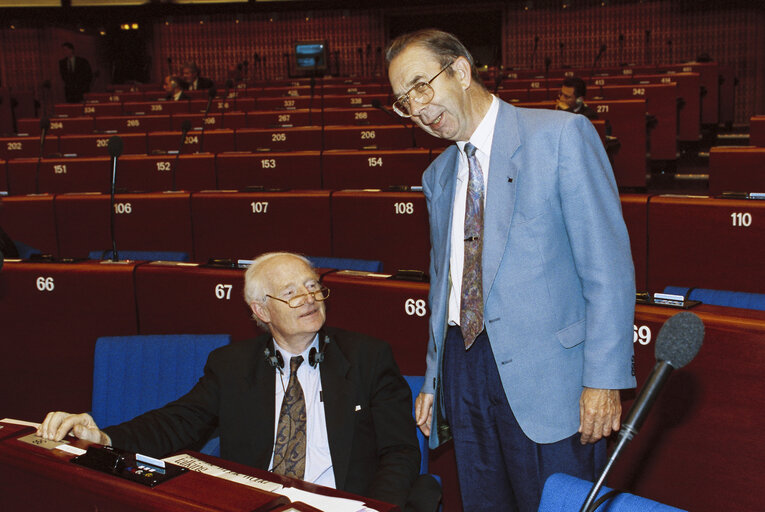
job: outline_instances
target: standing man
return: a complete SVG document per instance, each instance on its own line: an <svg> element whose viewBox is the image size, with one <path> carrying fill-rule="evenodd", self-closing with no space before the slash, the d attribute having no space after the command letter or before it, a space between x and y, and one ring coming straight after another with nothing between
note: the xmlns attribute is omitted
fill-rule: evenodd
<svg viewBox="0 0 765 512"><path fill-rule="evenodd" d="M62 46L64 53L64 57L59 62L60 74L65 86L65 98L67 103L75 103L82 102L84 94L90 91L90 86L92 79L92 73L90 65L87 59L75 55L73 43L65 42Z"/></svg>
<svg viewBox="0 0 765 512"><path fill-rule="evenodd" d="M470 54L456 36L431 29L400 36L386 50L395 111L434 136L454 141L423 173L423 187L429 211L431 249L429 302L431 311L425 384L416 401L417 422L434 448L453 436L464 511L497 510L536 511L546 477L558 470L590 480L605 461L604 437L620 427L620 389L636 386L632 370L632 331L635 289L629 242L612 171L594 128L585 117L551 110L515 108L491 95L482 84Z"/></svg>

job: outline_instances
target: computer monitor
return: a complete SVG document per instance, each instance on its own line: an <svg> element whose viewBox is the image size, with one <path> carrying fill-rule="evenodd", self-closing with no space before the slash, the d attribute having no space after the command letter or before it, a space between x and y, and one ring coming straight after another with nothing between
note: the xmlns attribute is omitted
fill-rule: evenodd
<svg viewBox="0 0 765 512"><path fill-rule="evenodd" d="M293 75L302 76L306 76L314 74L318 72L323 72L327 70L327 44L325 40L302 40L295 42L294 46L295 50L294 54Z"/></svg>

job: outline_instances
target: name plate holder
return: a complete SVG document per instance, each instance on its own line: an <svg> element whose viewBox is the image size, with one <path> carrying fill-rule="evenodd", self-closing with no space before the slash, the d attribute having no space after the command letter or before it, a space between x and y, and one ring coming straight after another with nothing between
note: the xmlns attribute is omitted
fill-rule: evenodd
<svg viewBox="0 0 765 512"><path fill-rule="evenodd" d="M186 468L143 455L126 452L111 447L94 445L89 447L86 453L71 460L72 463L138 483L152 488L162 483L188 471Z"/></svg>
<svg viewBox="0 0 765 512"><path fill-rule="evenodd" d="M654 293L652 297L648 292L638 292L636 295L636 304L651 305L684 309L690 309L702 303L701 301L695 300L687 300L684 296L664 293Z"/></svg>

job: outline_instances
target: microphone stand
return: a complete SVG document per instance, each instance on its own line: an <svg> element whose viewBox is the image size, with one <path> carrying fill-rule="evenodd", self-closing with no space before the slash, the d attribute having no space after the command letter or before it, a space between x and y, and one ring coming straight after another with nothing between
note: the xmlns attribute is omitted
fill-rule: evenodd
<svg viewBox="0 0 765 512"><path fill-rule="evenodd" d="M123 143L121 138L115 135L109 139L108 147L110 155L112 159L111 189L110 192L110 230L112 246L112 261L114 262L119 261L119 258L116 245L115 226L115 200L116 178L117 160L121 153L123 148Z"/></svg>
<svg viewBox="0 0 765 512"><path fill-rule="evenodd" d="M43 156L45 139L48 131L51 125L50 121L47 117L43 117L40 121L41 134L40 143L40 148L37 161L35 175L35 193L38 194L40 193L39 186L39 179L41 160Z"/></svg>
<svg viewBox="0 0 765 512"><path fill-rule="evenodd" d="M185 120L182 124L182 134L178 151L176 154L176 157L172 167L172 191L176 191L176 170L178 165L179 159L187 134L191 128L191 124L189 120Z"/></svg>
<svg viewBox="0 0 765 512"><path fill-rule="evenodd" d="M199 149L199 153L204 152L204 141L206 124L206 120L210 110L212 102L217 92L213 86L208 91L208 101L203 115L202 122L202 127L201 131Z"/></svg>

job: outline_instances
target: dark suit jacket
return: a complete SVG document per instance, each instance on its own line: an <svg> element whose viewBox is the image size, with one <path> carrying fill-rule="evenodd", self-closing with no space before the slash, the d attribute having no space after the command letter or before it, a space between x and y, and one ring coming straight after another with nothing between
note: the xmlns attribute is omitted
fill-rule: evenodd
<svg viewBox="0 0 765 512"><path fill-rule="evenodd" d="M89 62L84 57L75 56L75 65L73 73L69 71L67 58L61 59L59 62L60 73L65 85L65 96L67 102L79 102L83 100L84 93L89 92L92 79L92 71Z"/></svg>
<svg viewBox="0 0 765 512"><path fill-rule="evenodd" d="M420 457L411 410L411 393L394 360L389 346L384 342L362 335L331 328L324 328L331 341L325 347L325 358L320 367L329 443L337 489L397 504L403 508L411 486L419 472ZM176 401L117 426L104 428L114 446L159 457L199 443L218 425L220 433L221 457L266 470L272 455L274 438L275 385L274 370L266 360L263 353L271 336L263 335L256 339L234 343L216 350L209 356L204 375L190 392Z"/></svg>
<svg viewBox="0 0 765 512"><path fill-rule="evenodd" d="M214 82L210 79L205 77L199 76L197 79L197 90L207 90L214 87ZM185 89L190 89L191 85L190 83L185 83Z"/></svg>

